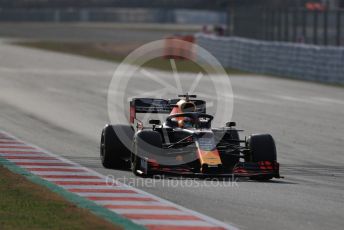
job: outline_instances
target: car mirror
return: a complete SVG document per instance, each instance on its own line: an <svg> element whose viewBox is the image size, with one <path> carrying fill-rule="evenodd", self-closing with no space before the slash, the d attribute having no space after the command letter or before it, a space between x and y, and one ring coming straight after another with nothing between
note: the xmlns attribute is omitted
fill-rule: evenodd
<svg viewBox="0 0 344 230"><path fill-rule="evenodd" d="M156 125L160 125L161 123L161 121L159 120L151 120L150 119L149 124Z"/></svg>
<svg viewBox="0 0 344 230"><path fill-rule="evenodd" d="M227 122L226 125L226 127L235 127L236 126L236 122Z"/></svg>

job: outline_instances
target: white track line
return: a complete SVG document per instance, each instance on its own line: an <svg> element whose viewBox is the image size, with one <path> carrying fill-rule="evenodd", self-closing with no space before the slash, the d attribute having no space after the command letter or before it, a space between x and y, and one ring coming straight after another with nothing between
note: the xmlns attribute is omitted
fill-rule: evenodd
<svg viewBox="0 0 344 230"><path fill-rule="evenodd" d="M142 219L140 220L132 220L136 223L144 225L159 225L178 226L187 226L198 227L196 226L205 227L216 227L217 225L203 221L189 220L164 220Z"/></svg>
<svg viewBox="0 0 344 230"><path fill-rule="evenodd" d="M185 215L185 212L177 210L161 210L139 209L113 209L111 208L109 209L117 213L122 214L154 214L171 215Z"/></svg>
<svg viewBox="0 0 344 230"><path fill-rule="evenodd" d="M65 170L64 172L67 174L68 172L68 170L73 169L77 169L74 165L62 166L43 166L39 165L41 166L33 165L24 165L20 167L27 168L27 170L32 170L32 171L37 168L44 169L52 169L50 168ZM83 171L85 174L84 170L80 170Z"/></svg>
<svg viewBox="0 0 344 230"><path fill-rule="evenodd" d="M104 182L104 180L102 179L96 179L80 178L45 178L43 175L43 179L53 182L58 181L82 181L97 182Z"/></svg>
<svg viewBox="0 0 344 230"><path fill-rule="evenodd" d="M28 154L45 153L43 152L32 149L31 150L29 149L0 149L0 153L20 153L24 154L26 153Z"/></svg>
<svg viewBox="0 0 344 230"><path fill-rule="evenodd" d="M169 207L170 205L165 204L158 201L93 201L96 203L102 205L133 205L150 206L167 206Z"/></svg>
<svg viewBox="0 0 344 230"><path fill-rule="evenodd" d="M30 157L43 157L47 155L43 153L33 154L27 154L11 153L0 153L0 156L4 156L6 159L6 156L23 157L21 156Z"/></svg>
<svg viewBox="0 0 344 230"><path fill-rule="evenodd" d="M84 173L86 172L67 172L51 171L50 172L44 171L30 171L32 173L36 175L42 176L51 175L71 175L69 174L78 175L87 175L91 176L94 175L90 173L86 174ZM29 171L29 169L27 170Z"/></svg>
<svg viewBox="0 0 344 230"><path fill-rule="evenodd" d="M16 163L64 163L66 163L62 161L62 162L58 159L50 160L45 160L37 159L33 160L29 159L7 159L9 160ZM76 165L75 167L77 167Z"/></svg>
<svg viewBox="0 0 344 230"><path fill-rule="evenodd" d="M64 187L66 189L95 189L95 188L94 186L86 185L63 185L60 187ZM107 189L120 190L127 189L126 187L120 186L103 186L99 185L98 187L97 185L96 189Z"/></svg>
<svg viewBox="0 0 344 230"><path fill-rule="evenodd" d="M23 143L19 143L14 141L10 141L6 143L1 143L0 141L0 149L1 149L5 146L14 146L12 147L17 146L27 146Z"/></svg>
<svg viewBox="0 0 344 230"><path fill-rule="evenodd" d="M132 193L82 193L78 192L75 194L77 194L84 197L129 197L146 198L150 198L147 196L142 194Z"/></svg>

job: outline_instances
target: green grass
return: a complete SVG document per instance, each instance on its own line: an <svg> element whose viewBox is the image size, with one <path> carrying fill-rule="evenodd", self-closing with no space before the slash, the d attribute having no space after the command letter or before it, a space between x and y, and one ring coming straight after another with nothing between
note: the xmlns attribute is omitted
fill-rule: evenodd
<svg viewBox="0 0 344 230"><path fill-rule="evenodd" d="M141 44L119 43L107 43L69 42L40 41L33 42L17 42L13 44L22 46L41 49L65 53L75 54L88 57L105 60L117 62L121 62L127 55ZM179 72L191 72L193 73L204 72L204 67L206 66L201 66L190 60L176 60L176 66ZM160 58L156 58L145 63L143 66L166 71L172 71L170 62L168 59ZM244 74L245 72L239 70L227 68L226 70L228 74Z"/></svg>
<svg viewBox="0 0 344 230"><path fill-rule="evenodd" d="M92 214L86 209L79 208L75 205L66 201L58 195L45 188L30 182L22 176L13 173L1 166L0 167L0 229L8 230L17 229L69 229L81 229L85 230L90 229L120 229L120 228Z"/></svg>

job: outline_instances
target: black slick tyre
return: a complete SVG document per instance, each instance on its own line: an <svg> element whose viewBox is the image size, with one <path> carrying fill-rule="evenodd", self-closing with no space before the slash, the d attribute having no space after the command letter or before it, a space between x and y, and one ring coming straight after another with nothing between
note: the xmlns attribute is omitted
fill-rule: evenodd
<svg viewBox="0 0 344 230"><path fill-rule="evenodd" d="M277 155L276 148L274 140L270 134L256 134L250 136L247 142L248 146L250 150L249 155L251 162L255 162L266 161L275 162L277 159ZM260 176L256 176L250 177L251 179L256 180L263 181L272 179L274 177L271 175L258 175Z"/></svg>
<svg viewBox="0 0 344 230"><path fill-rule="evenodd" d="M122 132L127 136L129 140L133 138L134 132L130 126L124 125L106 125L102 131L101 137L100 148L100 156L102 165L106 168L119 169L123 169L128 167L126 159L130 159L131 152L122 142L117 134L117 133Z"/></svg>

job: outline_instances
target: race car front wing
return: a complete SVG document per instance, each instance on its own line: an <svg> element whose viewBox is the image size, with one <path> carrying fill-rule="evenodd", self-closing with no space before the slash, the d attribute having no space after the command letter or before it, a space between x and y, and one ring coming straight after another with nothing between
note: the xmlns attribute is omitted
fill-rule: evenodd
<svg viewBox="0 0 344 230"><path fill-rule="evenodd" d="M185 166L163 166L158 164L154 161L146 159L140 159L146 163L142 164L146 166L143 169L146 174L149 170L149 174L154 175L164 174L176 176L185 176L208 177L245 177L264 176L268 176L276 178L281 178L279 171L279 163L275 161L273 162L269 161L251 162L240 162L236 164L232 170L220 169L218 171L214 170L214 171L208 173L202 172L194 172L192 169Z"/></svg>

